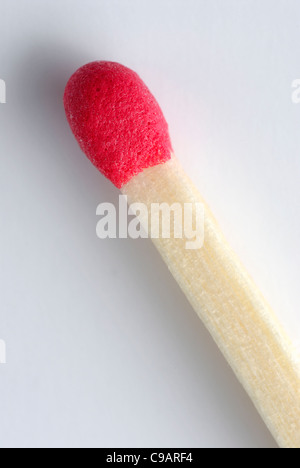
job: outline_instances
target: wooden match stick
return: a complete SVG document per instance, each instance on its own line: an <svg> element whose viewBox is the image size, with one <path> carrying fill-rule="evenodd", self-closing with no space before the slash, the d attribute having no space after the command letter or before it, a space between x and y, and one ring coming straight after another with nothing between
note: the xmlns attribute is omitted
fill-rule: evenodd
<svg viewBox="0 0 300 468"><path fill-rule="evenodd" d="M204 323L245 389L280 446L289 448L300 447L300 373L293 361L292 346L270 308L226 241L212 214L197 190L182 169L177 160L173 157L169 162L146 170L131 179L122 189L123 194L127 195L129 203L145 203L150 212L152 203L191 203L194 208L196 203L202 203L205 209L204 238L203 248L196 250L186 250L187 238L152 239L154 243L179 285L197 313Z"/></svg>
<svg viewBox="0 0 300 468"><path fill-rule="evenodd" d="M152 239L155 245L184 293L218 345L279 445L284 448L300 448L300 370L295 362L293 348L277 319L237 257L224 238L217 223L202 198L173 155L166 122L157 103L145 85L135 73L119 64L108 62L97 62L84 66L72 76L67 86L64 100L67 117L73 132L83 150L101 172L109 178L128 198L128 203L144 203L150 212L153 203L182 204L190 203L194 216L197 204L203 204L205 214L203 247L194 251L186 248L187 239L173 237Z"/></svg>

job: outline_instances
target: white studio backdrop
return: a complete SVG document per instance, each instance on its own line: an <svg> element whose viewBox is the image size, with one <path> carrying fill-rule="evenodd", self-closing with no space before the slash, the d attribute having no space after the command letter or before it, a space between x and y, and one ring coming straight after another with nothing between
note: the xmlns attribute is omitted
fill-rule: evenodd
<svg viewBox="0 0 300 468"><path fill-rule="evenodd" d="M118 61L136 70L156 96L168 121L175 152L216 215L228 238L283 323L297 348L300 342L299 287L300 109L291 84L300 77L300 3L295 0L21 0L15 2L0 0L0 78L6 83L6 104L0 104L0 210L2 222L0 233L0 339L6 343L6 365L0 365L0 447L277 447L243 390L173 279L149 240L101 240L96 237L96 206L102 202L117 202L119 192L99 174L81 153L65 120L62 99L64 87L70 75L82 64L95 60Z"/></svg>

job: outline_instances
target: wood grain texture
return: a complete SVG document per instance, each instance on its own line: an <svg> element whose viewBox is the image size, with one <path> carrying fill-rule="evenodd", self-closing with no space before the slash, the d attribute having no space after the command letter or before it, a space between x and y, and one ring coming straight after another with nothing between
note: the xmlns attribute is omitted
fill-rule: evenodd
<svg viewBox="0 0 300 468"><path fill-rule="evenodd" d="M294 357L294 350L277 319L235 254L226 241L217 223L197 190L184 172L174 156L169 162L146 170L133 178L122 190L123 195L127 195L129 203L145 203L150 211L152 203L193 203L203 203L205 212L204 243L203 248L196 250L186 250L186 239L163 238L153 239L154 243L179 285L197 313L202 320L252 400L280 447L287 448L300 448L300 372Z"/></svg>

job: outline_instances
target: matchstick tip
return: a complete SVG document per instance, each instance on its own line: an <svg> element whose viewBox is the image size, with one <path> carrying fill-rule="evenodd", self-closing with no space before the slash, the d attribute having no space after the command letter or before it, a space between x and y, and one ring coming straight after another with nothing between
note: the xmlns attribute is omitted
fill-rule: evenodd
<svg viewBox="0 0 300 468"><path fill-rule="evenodd" d="M64 104L67 118L71 128L82 150L96 167L119 188L126 184L132 177L149 167L164 163L170 159L172 150L167 123L157 102L147 87L135 72L124 66L114 62L98 61L86 65L77 70L70 79L66 87L64 97Z"/></svg>

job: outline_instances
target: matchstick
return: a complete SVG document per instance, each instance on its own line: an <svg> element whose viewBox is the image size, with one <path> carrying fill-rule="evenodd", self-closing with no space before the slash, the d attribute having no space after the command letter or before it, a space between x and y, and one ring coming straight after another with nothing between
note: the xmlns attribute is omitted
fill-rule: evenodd
<svg viewBox="0 0 300 468"><path fill-rule="evenodd" d="M128 198L129 203L144 203L150 212L153 203L182 204L190 203L194 216L197 203L204 207L204 239L202 248L190 250L186 248L187 238L164 237L160 236L153 241L172 274L197 313L209 331L251 399L279 445L284 448L300 448L300 372L294 359L293 347L274 314L258 289L228 244L209 209L173 154L166 123L158 105L148 89L135 73L119 64L108 62L96 62L80 68L71 78L66 88L64 101L67 117L73 132L83 150L100 171L114 183Z"/></svg>
<svg viewBox="0 0 300 468"><path fill-rule="evenodd" d="M122 188L122 193L128 196L128 203L144 203L151 212L151 203L191 203L194 208L196 202L204 205L204 239L203 248L196 250L186 250L186 238L175 239L172 235L169 239L160 238L152 240L181 288L198 315L202 320L252 400L279 445L288 448L300 447L300 372L293 360L292 347L274 314L226 241L218 225L206 204L174 156L169 162L146 170L133 178Z"/></svg>

